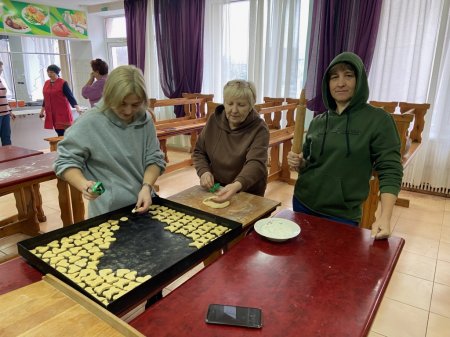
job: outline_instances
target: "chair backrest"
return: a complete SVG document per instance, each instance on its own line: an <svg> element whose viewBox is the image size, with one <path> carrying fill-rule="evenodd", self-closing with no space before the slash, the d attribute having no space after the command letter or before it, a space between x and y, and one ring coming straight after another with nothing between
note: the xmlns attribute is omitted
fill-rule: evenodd
<svg viewBox="0 0 450 337"><path fill-rule="evenodd" d="M222 104L220 103L214 102L208 101L207 103L206 101L207 109L206 107L207 114L207 118L209 118L215 111L218 106Z"/></svg>
<svg viewBox="0 0 450 337"><path fill-rule="evenodd" d="M285 102L285 98L281 98L267 97L267 96L263 98L263 99L265 103L275 103L275 105L281 105Z"/></svg>
<svg viewBox="0 0 450 337"><path fill-rule="evenodd" d="M424 118L427 111L430 107L430 104L426 103L421 104L417 103L399 102L400 112L403 114L409 112L413 109L413 113L415 117L413 127L410 133L410 137L412 141L416 142L421 143L422 137L422 133L424 128L425 120Z"/></svg>
<svg viewBox="0 0 450 337"><path fill-rule="evenodd" d="M176 106L183 105L184 107L185 116L184 119L194 119L198 116L205 116L205 100L202 98L192 98L194 99L186 98L182 98L164 99L158 100L152 97L149 101L149 111L154 113L155 108L160 107Z"/></svg>
<svg viewBox="0 0 450 337"><path fill-rule="evenodd" d="M397 106L398 106L398 102L390 102L374 101L370 101L369 104L370 104L377 107L383 108L386 112L393 113L394 113Z"/></svg>
<svg viewBox="0 0 450 337"><path fill-rule="evenodd" d="M392 117L393 117L396 124L397 130L398 131L401 143L401 152L402 158L405 153L407 149L407 145L409 136L409 131L408 131L411 123L414 119L414 114L410 112L406 112L402 114L391 113Z"/></svg>
<svg viewBox="0 0 450 337"><path fill-rule="evenodd" d="M207 102L212 102L214 97L214 94L210 94L192 93L182 93L182 97L184 98L195 99L204 99L205 105L206 103ZM191 107L185 106L185 111L187 110L191 110L196 109L197 117L201 118L206 117L205 112L207 115L207 110L204 106L202 110L198 105L194 107Z"/></svg>

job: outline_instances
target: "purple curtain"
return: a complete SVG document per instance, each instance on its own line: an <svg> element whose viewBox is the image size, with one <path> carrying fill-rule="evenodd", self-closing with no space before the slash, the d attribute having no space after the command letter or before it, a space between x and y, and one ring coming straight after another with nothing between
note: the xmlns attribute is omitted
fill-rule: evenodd
<svg viewBox="0 0 450 337"><path fill-rule="evenodd" d="M129 64L134 65L139 68L144 72L145 64L145 35L146 29L147 7L147 2L150 0L124 0L124 4L126 23L127 38L128 60Z"/></svg>
<svg viewBox="0 0 450 337"><path fill-rule="evenodd" d="M369 72L377 36L382 4L382 0L365 1L355 0L314 0L313 7L310 43L306 86L307 108L318 114L326 110L322 100L321 86L324 73L329 64L335 56L345 51L351 51L360 56L364 63L367 73Z"/></svg>
<svg viewBox="0 0 450 337"><path fill-rule="evenodd" d="M160 84L165 95L170 98L176 98L181 97L183 92L193 93L194 92L201 92L202 87L203 67L203 41L205 0L154 0L155 24L155 31L157 46L158 61L160 76ZM177 117L183 116L182 106L175 110Z"/></svg>

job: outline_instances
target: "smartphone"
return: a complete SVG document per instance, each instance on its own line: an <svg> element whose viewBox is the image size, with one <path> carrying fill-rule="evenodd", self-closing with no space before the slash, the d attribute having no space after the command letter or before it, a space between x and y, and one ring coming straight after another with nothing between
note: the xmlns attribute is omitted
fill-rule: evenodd
<svg viewBox="0 0 450 337"><path fill-rule="evenodd" d="M216 304L210 304L207 311L206 322L212 324L216 324L229 325L253 328L262 328L262 313L261 309L257 308L246 307L230 305Z"/></svg>

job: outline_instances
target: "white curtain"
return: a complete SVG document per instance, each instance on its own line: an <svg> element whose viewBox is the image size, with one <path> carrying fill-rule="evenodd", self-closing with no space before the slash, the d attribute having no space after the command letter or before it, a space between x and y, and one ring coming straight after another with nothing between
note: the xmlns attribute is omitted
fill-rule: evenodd
<svg viewBox="0 0 450 337"><path fill-rule="evenodd" d="M58 54L57 45L57 41L52 39L26 37L21 38L22 48L22 52L31 54L23 55L23 72L16 73L16 82L25 82L27 93L19 93L21 87L17 88L16 96L26 98L24 99L32 101L44 98L43 97L42 89L43 87L43 83L48 79L46 70L49 65L54 64L60 65L60 57ZM64 76L64 74L60 74L60 76Z"/></svg>
<svg viewBox="0 0 450 337"><path fill-rule="evenodd" d="M219 0L207 0L205 10L204 66L203 93L214 93L216 102L222 102L222 89L225 83L234 78L243 78L254 82L258 93L257 101L262 102L264 96L279 97L299 97L303 80L303 72L305 55L309 1L289 0L251 0L241 1ZM246 17L238 16L247 13Z"/></svg>
<svg viewBox="0 0 450 337"><path fill-rule="evenodd" d="M422 137L422 145L412 162L405 170L403 182L407 186L448 193L450 188L450 122L449 97L450 61L449 0L384 0L382 10L382 16L371 70L369 75L370 99L380 101L404 101L414 103L431 103L425 119L425 127Z"/></svg>

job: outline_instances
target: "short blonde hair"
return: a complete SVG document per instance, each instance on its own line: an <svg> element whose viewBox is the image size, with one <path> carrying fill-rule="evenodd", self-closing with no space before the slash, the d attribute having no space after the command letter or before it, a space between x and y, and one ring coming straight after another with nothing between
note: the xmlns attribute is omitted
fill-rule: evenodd
<svg viewBox="0 0 450 337"><path fill-rule="evenodd" d="M223 90L223 94L224 100L228 98L243 98L247 99L251 107L253 108L256 102L256 88L253 82L242 80L232 80L227 82Z"/></svg>
<svg viewBox="0 0 450 337"><path fill-rule="evenodd" d="M109 74L104 87L103 94L104 105L102 111L111 108L118 108L123 102L126 97L133 94L142 100L143 108L147 107L148 98L144 78L141 70L132 65L124 65L116 68Z"/></svg>

